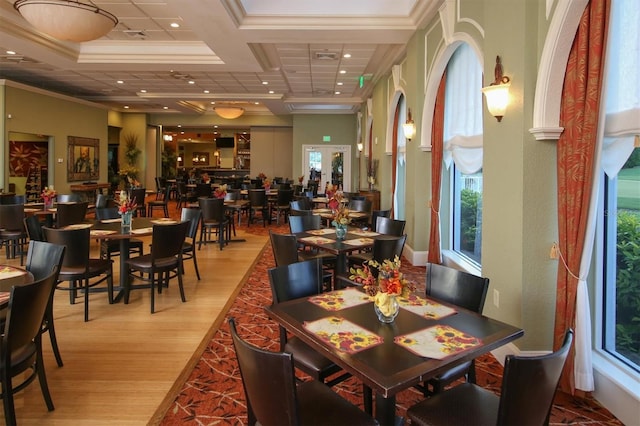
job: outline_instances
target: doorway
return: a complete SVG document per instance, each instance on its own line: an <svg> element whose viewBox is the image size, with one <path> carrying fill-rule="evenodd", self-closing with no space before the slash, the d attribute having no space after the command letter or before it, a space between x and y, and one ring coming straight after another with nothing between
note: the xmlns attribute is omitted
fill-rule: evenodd
<svg viewBox="0 0 640 426"><path fill-rule="evenodd" d="M310 180L318 182L319 191L323 190L327 182L329 182L346 192L351 192L351 145L303 145L303 163L302 167L306 177Z"/></svg>

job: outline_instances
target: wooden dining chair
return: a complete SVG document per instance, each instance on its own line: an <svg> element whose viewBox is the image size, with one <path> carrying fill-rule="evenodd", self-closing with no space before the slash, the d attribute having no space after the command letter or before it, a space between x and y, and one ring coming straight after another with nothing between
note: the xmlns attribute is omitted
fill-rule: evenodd
<svg viewBox="0 0 640 426"><path fill-rule="evenodd" d="M377 228L377 218L380 217L384 217L389 218L390 216L390 209L386 209L388 210L372 210L371 221L371 230L378 233Z"/></svg>
<svg viewBox="0 0 640 426"><path fill-rule="evenodd" d="M62 228L66 226L83 222L85 218L88 206L87 200L82 202L68 202L63 203L59 202L56 206L56 228Z"/></svg>
<svg viewBox="0 0 640 426"><path fill-rule="evenodd" d="M480 314L482 313L489 285L489 278L477 276L457 269L438 264L428 263L426 269L426 297L453 304ZM429 380L422 385L416 386L422 391L426 397L443 391L445 387L463 378L470 383L476 383L475 361L471 360L458 365Z"/></svg>
<svg viewBox="0 0 640 426"><path fill-rule="evenodd" d="M271 352L260 349L248 343L239 336L235 320L230 317L229 325L245 393L249 426L253 426L257 424L264 425L294 426L311 424L318 425L377 425L374 419L318 381L297 382L294 372L295 355L285 352Z"/></svg>
<svg viewBox="0 0 640 426"><path fill-rule="evenodd" d="M193 259L194 267L196 273L197 279L200 280L200 276L196 256L196 241L198 234L198 230L201 220L202 211L197 208L182 208L181 213L181 222L189 222L189 226L186 235L182 250L183 260Z"/></svg>
<svg viewBox="0 0 640 426"><path fill-rule="evenodd" d="M35 281L40 280L55 272L55 282L57 283L63 260L66 247L48 242L31 240L28 247L25 269L32 273ZM53 285L44 316L41 335L48 331L53 353L58 366L62 368L63 364L57 341L53 311L54 305L54 292L56 287Z"/></svg>
<svg viewBox="0 0 640 426"><path fill-rule="evenodd" d="M205 197L200 197L198 200L200 209L202 213L201 219L200 236L198 244L198 250L200 250L203 243L206 244L213 241L210 237L214 231L217 235L217 241L221 251L227 243L229 236L229 217L225 214L224 199Z"/></svg>
<svg viewBox="0 0 640 426"><path fill-rule="evenodd" d="M0 342L0 380L2 384L2 394L5 423L9 425L17 425L14 402L14 394L26 387L37 378L48 410L53 412L54 406L48 387L42 354L41 335L43 322L48 303L56 282L56 271L52 271L49 275L30 284L12 287L10 297L6 319Z"/></svg>
<svg viewBox="0 0 640 426"><path fill-rule="evenodd" d="M168 287L169 281L173 278L177 278L182 302L186 302L182 278L183 264L182 249L190 222L181 222L176 224L158 225L153 226L151 253L126 260L130 272L129 276L133 279L142 281L146 284L131 285L126 289L124 297L125 304L129 302L129 295L131 289L150 288L150 310L152 315L155 311L155 291L161 294L163 287Z"/></svg>
<svg viewBox="0 0 640 426"><path fill-rule="evenodd" d="M156 200L151 200L147 202L147 217L153 217L153 211L156 209L161 209L163 213L165 218L169 218L168 206L170 195L172 189L170 185L166 185L166 182L165 184L161 198L156 197Z"/></svg>
<svg viewBox="0 0 640 426"><path fill-rule="evenodd" d="M6 256L8 260L14 258L20 254L20 265L24 264L24 250L27 235L23 221L24 217L24 204L13 204L11 205L0 205L0 243L5 245L6 249Z"/></svg>
<svg viewBox="0 0 640 426"><path fill-rule="evenodd" d="M365 262L369 260L374 260L381 264L385 259L394 259L396 255L401 258L407 235L405 234L401 236L382 235L377 237L374 241L372 249L370 253L358 253L353 255L349 255L347 259L349 266L360 266ZM372 272L377 275L377 270L374 268Z"/></svg>
<svg viewBox="0 0 640 426"><path fill-rule="evenodd" d="M135 216L141 216L143 217L146 216L146 211L147 207L146 202L146 188L137 188L135 189L131 189L129 195L131 200L136 202Z"/></svg>
<svg viewBox="0 0 640 426"><path fill-rule="evenodd" d="M293 189L279 189L275 204L270 206L270 217L275 209L276 217L276 225L279 225L280 216L283 215L283 220L285 224L289 215L290 207L289 203L293 200Z"/></svg>
<svg viewBox="0 0 640 426"><path fill-rule="evenodd" d="M248 195L250 206L248 224L249 227L257 218L258 212L265 227L268 221L270 224L270 218L269 207L265 189L251 189L248 191Z"/></svg>
<svg viewBox="0 0 640 426"><path fill-rule="evenodd" d="M106 281L107 285L106 289L109 303L113 304L113 262L110 260L90 257L90 231L89 227L77 229L61 229L44 227L45 238L49 242L66 247L63 263L59 275L59 280L70 282L66 287L58 285L59 290L69 291L70 303L74 304L79 290L83 290L84 300L84 321L89 321L89 294L97 290L105 291L94 287ZM100 278L92 282L91 280L100 276Z"/></svg>
<svg viewBox="0 0 640 426"><path fill-rule="evenodd" d="M529 357L510 355L506 356L500 396L486 389L471 383L461 384L424 400L408 409L407 415L413 425L423 426L434 425L548 425L553 401L562 371L573 340L573 332L570 328L565 334L563 345L556 351L548 355Z"/></svg>

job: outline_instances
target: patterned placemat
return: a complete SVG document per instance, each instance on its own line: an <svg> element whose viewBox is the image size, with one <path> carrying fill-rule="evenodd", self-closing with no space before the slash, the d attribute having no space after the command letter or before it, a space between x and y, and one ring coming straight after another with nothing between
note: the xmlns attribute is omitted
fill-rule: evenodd
<svg viewBox="0 0 640 426"><path fill-rule="evenodd" d="M437 325L432 327L402 336L395 337L394 342L419 356L437 359L442 359L446 357L469 349L482 344L482 340L446 325Z"/></svg>
<svg viewBox="0 0 640 426"><path fill-rule="evenodd" d="M103 236L113 234L117 232L114 230L91 230L90 233L90 235L94 237L99 236Z"/></svg>
<svg viewBox="0 0 640 426"><path fill-rule="evenodd" d="M332 243L335 241L334 240L322 237L312 236L308 236L310 237L305 237L298 239L301 241L307 242L315 244L327 244Z"/></svg>
<svg viewBox="0 0 640 426"><path fill-rule="evenodd" d="M334 234L335 232L335 230L330 228L326 228L322 229L312 230L307 231L307 233L318 236L330 234Z"/></svg>
<svg viewBox="0 0 640 426"><path fill-rule="evenodd" d="M305 322L304 326L307 330L316 334L323 341L341 351L351 354L355 353L379 344L383 343L383 338L349 321L342 318L332 316L311 322Z"/></svg>
<svg viewBox="0 0 640 426"><path fill-rule="evenodd" d="M354 246L361 246L373 244L374 239L370 238L357 238L355 239L351 239L343 241L346 244Z"/></svg>
<svg viewBox="0 0 640 426"><path fill-rule="evenodd" d="M356 230L350 230L349 233L363 237L372 237L380 235L380 234L376 232L363 230L359 229L354 229Z"/></svg>
<svg viewBox="0 0 640 426"><path fill-rule="evenodd" d="M426 299L412 294L408 297L398 297L397 300L402 308L429 319L437 319L457 313L455 309L443 305L432 300Z"/></svg>
<svg viewBox="0 0 640 426"><path fill-rule="evenodd" d="M114 218L112 219L105 219L101 220L101 223L116 223L121 222L121 218Z"/></svg>
<svg viewBox="0 0 640 426"><path fill-rule="evenodd" d="M93 226L92 224L82 223L78 223L80 224L71 224L64 227L64 229L73 230L78 229L82 229L89 228Z"/></svg>
<svg viewBox="0 0 640 426"><path fill-rule="evenodd" d="M27 272L26 271L22 269L9 266L2 266L4 267L0 267L0 280L2 279L6 279L23 275Z"/></svg>
<svg viewBox="0 0 640 426"><path fill-rule="evenodd" d="M329 311L336 311L370 302L371 300L370 296L356 289L346 289L344 290L338 290L313 296L308 299L311 302Z"/></svg>

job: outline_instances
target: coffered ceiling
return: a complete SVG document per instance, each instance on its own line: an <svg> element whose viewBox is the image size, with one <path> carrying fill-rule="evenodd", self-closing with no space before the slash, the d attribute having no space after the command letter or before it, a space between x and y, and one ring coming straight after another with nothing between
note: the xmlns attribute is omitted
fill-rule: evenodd
<svg viewBox="0 0 640 426"><path fill-rule="evenodd" d="M371 93L374 84L403 58L409 37L435 14L442 0L93 0L94 4L116 15L120 22L108 35L98 40L81 43L59 41L34 30L13 7L14 0L0 0L0 77L102 104L116 110L155 113L213 114L212 103L242 105L248 114L353 113Z"/></svg>

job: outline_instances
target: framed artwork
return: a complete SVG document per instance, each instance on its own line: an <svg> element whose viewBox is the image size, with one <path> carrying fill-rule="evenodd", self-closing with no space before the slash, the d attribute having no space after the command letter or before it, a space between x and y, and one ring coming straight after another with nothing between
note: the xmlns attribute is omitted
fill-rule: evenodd
<svg viewBox="0 0 640 426"><path fill-rule="evenodd" d="M69 182L76 181L97 180L99 177L99 139L68 136L68 156L67 173Z"/></svg>

